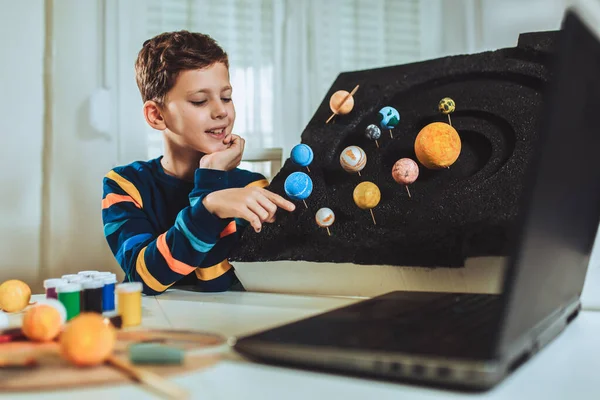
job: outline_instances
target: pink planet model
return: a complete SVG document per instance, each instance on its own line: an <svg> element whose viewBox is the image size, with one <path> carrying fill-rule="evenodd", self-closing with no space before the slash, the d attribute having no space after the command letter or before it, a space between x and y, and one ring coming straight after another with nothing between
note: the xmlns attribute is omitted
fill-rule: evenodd
<svg viewBox="0 0 600 400"><path fill-rule="evenodd" d="M392 169L392 177L397 183L406 185L411 184L417 180L419 174L419 170L418 166L416 162L409 158L402 158L397 161L394 165Z"/></svg>

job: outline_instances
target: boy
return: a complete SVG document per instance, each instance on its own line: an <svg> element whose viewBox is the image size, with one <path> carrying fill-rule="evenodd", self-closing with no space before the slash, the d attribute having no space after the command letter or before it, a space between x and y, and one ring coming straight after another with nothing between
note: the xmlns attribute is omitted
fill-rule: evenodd
<svg viewBox="0 0 600 400"><path fill-rule="evenodd" d="M278 206L290 212L295 208L292 203L265 189L268 183L262 175L238 169L244 149L244 139L232 133L235 115L229 76L227 55L211 37L201 34L181 31L161 34L145 42L135 64L137 84L144 102L143 111L146 121L152 128L162 131L164 142L164 156L145 162L137 162L111 170L105 177L102 210L105 236L112 251L126 275L126 281L142 281L144 293L155 295L163 292L173 284L194 284L202 291L225 291L238 281L226 257L238 240L242 227L249 223L259 233L263 222L273 222Z"/></svg>

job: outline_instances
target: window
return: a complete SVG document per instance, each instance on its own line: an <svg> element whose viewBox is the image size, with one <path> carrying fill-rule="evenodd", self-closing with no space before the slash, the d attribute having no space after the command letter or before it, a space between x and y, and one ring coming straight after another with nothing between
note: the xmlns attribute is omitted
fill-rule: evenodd
<svg viewBox="0 0 600 400"><path fill-rule="evenodd" d="M232 85L237 114L235 131L247 140L247 150L277 149L286 159L292 146L299 143L302 132L337 76L340 72L394 65L420 60L436 53L436 47L441 39L439 23L441 6L440 0L241 0L132 0L138 6L126 6L137 15L142 26L140 34L146 39L162 32L184 29L208 33L229 53ZM163 151L160 133L144 127L148 144L148 157L156 157ZM269 175L270 171L269 163L252 160L242 166ZM125 22L121 24L122 29L141 29ZM138 51L142 41L130 44ZM255 150L254 154L275 154Z"/></svg>

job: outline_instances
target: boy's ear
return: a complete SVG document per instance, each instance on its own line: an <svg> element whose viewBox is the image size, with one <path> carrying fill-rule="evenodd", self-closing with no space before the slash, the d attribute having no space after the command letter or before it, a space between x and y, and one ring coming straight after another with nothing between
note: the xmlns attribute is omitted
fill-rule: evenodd
<svg viewBox="0 0 600 400"><path fill-rule="evenodd" d="M166 129L166 124L160 107L155 101L149 100L143 104L143 110L144 116L148 124L153 128L157 130L162 131Z"/></svg>

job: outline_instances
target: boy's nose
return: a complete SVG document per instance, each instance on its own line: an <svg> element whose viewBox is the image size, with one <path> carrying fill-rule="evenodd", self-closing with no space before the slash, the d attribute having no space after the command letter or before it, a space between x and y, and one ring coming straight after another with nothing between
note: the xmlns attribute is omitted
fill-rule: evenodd
<svg viewBox="0 0 600 400"><path fill-rule="evenodd" d="M212 111L213 116L212 114L213 119L222 119L228 116L227 111L225 105L221 102L217 102L213 108Z"/></svg>

